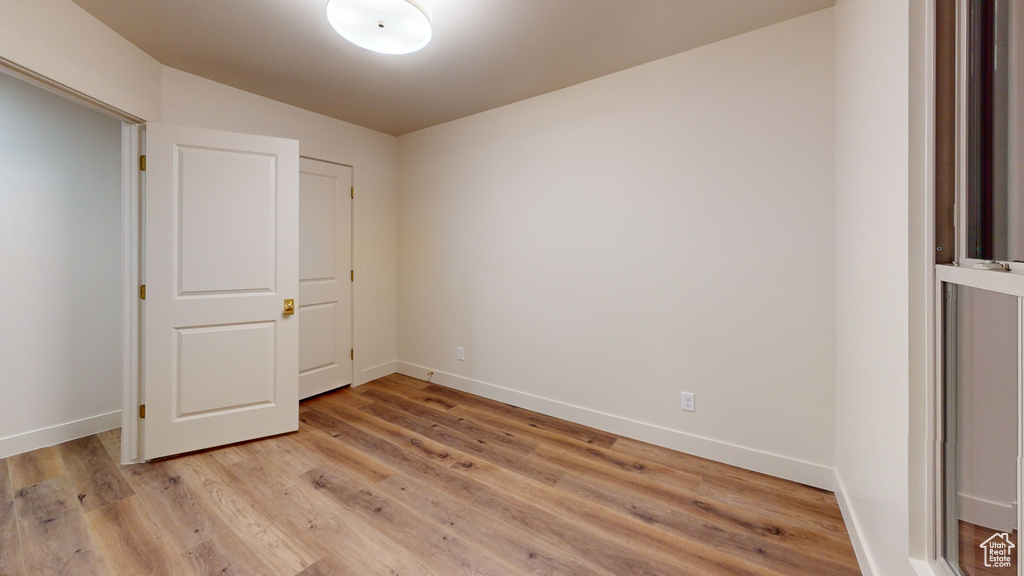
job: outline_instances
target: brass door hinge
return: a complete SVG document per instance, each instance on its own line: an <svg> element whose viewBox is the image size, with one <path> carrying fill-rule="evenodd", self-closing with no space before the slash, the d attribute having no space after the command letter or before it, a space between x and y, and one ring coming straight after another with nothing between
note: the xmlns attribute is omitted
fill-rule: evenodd
<svg viewBox="0 0 1024 576"><path fill-rule="evenodd" d="M354 282L354 270L350 270L350 281Z"/></svg>
<svg viewBox="0 0 1024 576"><path fill-rule="evenodd" d="M350 190L351 194L351 198L354 199L354 187L351 187Z"/></svg>
<svg viewBox="0 0 1024 576"><path fill-rule="evenodd" d="M146 298L146 286L147 285L144 284L140 285L139 293L139 296L141 300L145 300Z"/></svg>
<svg viewBox="0 0 1024 576"><path fill-rule="evenodd" d="M140 155L140 161L139 165L140 167L140 171L146 171L146 155Z"/></svg>
<svg viewBox="0 0 1024 576"><path fill-rule="evenodd" d="M354 349L350 349L350 358L354 360Z"/></svg>
<svg viewBox="0 0 1024 576"><path fill-rule="evenodd" d="M139 418L141 419L145 419L146 415L146 405L144 404L140 404L139 407Z"/></svg>

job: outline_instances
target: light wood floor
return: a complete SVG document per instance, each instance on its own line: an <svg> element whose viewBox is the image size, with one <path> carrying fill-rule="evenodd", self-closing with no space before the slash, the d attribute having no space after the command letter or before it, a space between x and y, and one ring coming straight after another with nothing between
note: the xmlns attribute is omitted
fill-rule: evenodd
<svg viewBox="0 0 1024 576"><path fill-rule="evenodd" d="M1017 572L1015 560L1011 566L1002 568L986 567L984 551L979 545L1001 530L987 528L963 521L959 521L959 560L961 571L965 576L1015 576ZM1017 542L1017 532L1015 531L1011 534L1012 542Z"/></svg>
<svg viewBox="0 0 1024 576"><path fill-rule="evenodd" d="M860 574L844 523L832 493L703 460L395 374L353 390L343 390L302 402L300 432L143 465L117 466L119 434L115 431L0 460L0 575L152 574L285 575L488 575L547 574L608 576L705 574L712 575L838 576Z"/></svg>

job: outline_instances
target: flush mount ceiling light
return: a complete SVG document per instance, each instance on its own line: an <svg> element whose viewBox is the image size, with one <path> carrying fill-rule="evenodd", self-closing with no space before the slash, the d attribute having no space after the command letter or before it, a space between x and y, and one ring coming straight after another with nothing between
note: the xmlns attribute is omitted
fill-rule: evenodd
<svg viewBox="0 0 1024 576"><path fill-rule="evenodd" d="M327 17L333 28L346 39L356 45L369 50L386 54L407 54L421 49L430 41L432 33L431 21L427 11L420 2L413 0L329 0L327 4Z"/></svg>

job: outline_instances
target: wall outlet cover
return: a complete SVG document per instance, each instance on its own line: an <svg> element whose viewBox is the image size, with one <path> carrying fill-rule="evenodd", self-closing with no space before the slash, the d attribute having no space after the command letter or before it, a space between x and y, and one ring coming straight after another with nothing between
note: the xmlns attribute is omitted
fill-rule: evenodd
<svg viewBox="0 0 1024 576"><path fill-rule="evenodd" d="M693 393L683 392L681 394L681 406L682 410L691 412L695 412L695 396Z"/></svg>

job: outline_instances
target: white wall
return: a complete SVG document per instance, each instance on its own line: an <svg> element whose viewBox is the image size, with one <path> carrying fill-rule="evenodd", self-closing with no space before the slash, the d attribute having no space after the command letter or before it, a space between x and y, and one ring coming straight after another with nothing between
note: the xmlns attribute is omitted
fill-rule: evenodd
<svg viewBox="0 0 1024 576"><path fill-rule="evenodd" d="M147 120L155 120L159 114L160 100L159 76L161 67L157 62L69 0L0 0L0 57L52 79L108 104Z"/></svg>
<svg viewBox="0 0 1024 576"><path fill-rule="evenodd" d="M908 558L909 315L910 311L909 261L910 111L910 9L908 0L839 0L835 9L836 121L836 195L837 415L836 469L849 523L860 537L862 564L876 575L896 576L913 573Z"/></svg>
<svg viewBox="0 0 1024 576"><path fill-rule="evenodd" d="M833 14L827 10L536 98L399 138L399 356L401 369L419 378L436 369L434 379L518 404L763 471L831 487L834 444L834 397ZM680 411L680 390L696 393L696 413ZM465 347L466 361L456 361L455 347Z"/></svg>
<svg viewBox="0 0 1024 576"><path fill-rule="evenodd" d="M30 443L39 436L55 442L65 434L80 434L90 426L105 429L118 424L121 399L121 122L4 74L0 74L0 271L0 301L5 302L0 338L0 364L3 368L3 384L0 388L0 458L35 447Z"/></svg>

